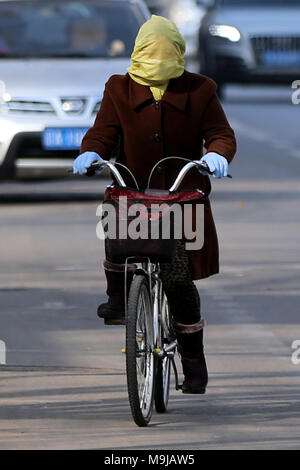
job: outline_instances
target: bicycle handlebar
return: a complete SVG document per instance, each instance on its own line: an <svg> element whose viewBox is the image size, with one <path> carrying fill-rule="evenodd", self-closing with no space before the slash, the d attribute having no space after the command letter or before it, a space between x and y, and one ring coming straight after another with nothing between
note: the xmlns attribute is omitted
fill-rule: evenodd
<svg viewBox="0 0 300 470"><path fill-rule="evenodd" d="M183 167L180 171L172 186L170 187L169 191L172 192L176 191L186 175L193 167L197 167L201 173L201 170L207 174L214 174L210 170L206 162L188 161ZM93 176L97 170L101 169L104 167L108 167L115 178L117 182L122 188L127 186L123 178L117 168L116 169L116 164L106 161L104 162L96 162L92 164L90 168L87 169L87 176ZM135 179L131 172L125 167L130 173L134 180L138 190L139 189ZM230 175L226 175L230 178L233 177ZM176 158L174 157L168 157L171 158ZM186 158L182 160L187 160Z"/></svg>
<svg viewBox="0 0 300 470"><path fill-rule="evenodd" d="M120 173L115 166L115 164L107 161L103 161L105 162L97 163L99 162L92 163L92 164L87 170L86 176L93 176L97 170L103 169L104 167L108 167L120 186L125 187L127 186L125 182Z"/></svg>
<svg viewBox="0 0 300 470"><path fill-rule="evenodd" d="M191 161L184 165L184 166L180 171L175 181L169 190L171 192L176 191L178 188L180 184L186 175L193 167L197 167L200 172L202 170L209 174L213 174L213 173L209 171L209 169L208 165L204 162L200 163L196 163L195 161Z"/></svg>

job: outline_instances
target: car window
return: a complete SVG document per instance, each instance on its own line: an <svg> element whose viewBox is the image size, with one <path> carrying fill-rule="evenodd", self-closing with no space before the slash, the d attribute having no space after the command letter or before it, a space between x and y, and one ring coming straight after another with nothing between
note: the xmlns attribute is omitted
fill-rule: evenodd
<svg viewBox="0 0 300 470"><path fill-rule="evenodd" d="M129 57L132 51L136 34L143 21L145 21L137 6L128 2L92 1L60 1L51 0L40 2L32 1L0 2L0 57L10 58L17 57Z"/></svg>

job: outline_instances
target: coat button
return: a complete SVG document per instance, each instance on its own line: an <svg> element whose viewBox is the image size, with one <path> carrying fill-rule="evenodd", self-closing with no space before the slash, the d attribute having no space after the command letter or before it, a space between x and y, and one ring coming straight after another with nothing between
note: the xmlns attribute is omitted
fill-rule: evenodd
<svg viewBox="0 0 300 470"><path fill-rule="evenodd" d="M156 132L153 137L155 138L153 139L157 142L160 142L161 138L159 133L157 132Z"/></svg>

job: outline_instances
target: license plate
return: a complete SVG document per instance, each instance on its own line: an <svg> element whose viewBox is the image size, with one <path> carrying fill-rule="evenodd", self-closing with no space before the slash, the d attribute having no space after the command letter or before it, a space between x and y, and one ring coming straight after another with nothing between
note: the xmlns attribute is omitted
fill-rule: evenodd
<svg viewBox="0 0 300 470"><path fill-rule="evenodd" d="M82 140L84 136L89 128L87 127L70 127L62 128L50 127L45 129L42 135L42 144L45 150L76 150L80 148Z"/></svg>
<svg viewBox="0 0 300 470"><path fill-rule="evenodd" d="M262 54L261 58L264 65L273 66L283 67L300 66L300 52L296 51L267 51Z"/></svg>

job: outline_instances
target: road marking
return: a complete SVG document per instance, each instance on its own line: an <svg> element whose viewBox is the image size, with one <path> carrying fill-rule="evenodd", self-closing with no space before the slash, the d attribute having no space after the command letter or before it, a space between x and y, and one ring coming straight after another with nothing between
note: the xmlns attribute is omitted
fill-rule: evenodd
<svg viewBox="0 0 300 470"><path fill-rule="evenodd" d="M34 306L30 308L37 310L36 309L40 310L41 309L60 310L68 310L80 307L73 305L67 305L63 302L59 301L46 301L40 306Z"/></svg>
<svg viewBox="0 0 300 470"><path fill-rule="evenodd" d="M300 151L294 148L289 141L285 141L270 133L266 131L253 127L246 123L242 123L234 119L230 119L230 123L233 128L242 135L252 139L256 141L261 142L268 143L272 147L278 150L279 149L288 152L291 156L295 158L300 159Z"/></svg>
<svg viewBox="0 0 300 470"><path fill-rule="evenodd" d="M74 266L59 266L54 269L57 271L81 271L90 270L90 267Z"/></svg>

